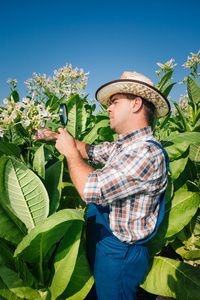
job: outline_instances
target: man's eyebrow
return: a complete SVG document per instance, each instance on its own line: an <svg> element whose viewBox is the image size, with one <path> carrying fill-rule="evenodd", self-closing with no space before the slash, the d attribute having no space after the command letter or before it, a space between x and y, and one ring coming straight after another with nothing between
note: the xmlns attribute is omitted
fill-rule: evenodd
<svg viewBox="0 0 200 300"><path fill-rule="evenodd" d="M115 102L113 101L118 100L118 98L114 96L114 97L110 99L110 103Z"/></svg>

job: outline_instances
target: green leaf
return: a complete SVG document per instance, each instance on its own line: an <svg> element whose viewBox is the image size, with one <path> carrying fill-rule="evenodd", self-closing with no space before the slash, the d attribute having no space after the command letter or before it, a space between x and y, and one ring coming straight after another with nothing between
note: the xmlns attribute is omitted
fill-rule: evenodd
<svg viewBox="0 0 200 300"><path fill-rule="evenodd" d="M86 252L85 247L81 244L79 251L78 256L73 274L72 273L71 279L66 289L62 295L60 296L60 300L67 300L65 299L71 300L75 299L80 300L85 299L85 298L94 284L94 280L88 261L86 257Z"/></svg>
<svg viewBox="0 0 200 300"><path fill-rule="evenodd" d="M16 131L16 132L22 139L29 138L29 134L28 130L25 129L22 124L16 124L14 127L14 128Z"/></svg>
<svg viewBox="0 0 200 300"><path fill-rule="evenodd" d="M7 155L12 156L18 157L21 152L21 150L18 146L13 143L9 143L2 140L0 142L0 153L3 153Z"/></svg>
<svg viewBox="0 0 200 300"><path fill-rule="evenodd" d="M177 179L181 173L182 173L185 168L188 161L189 150L185 152L180 156L181 157L171 162L170 163L170 171L171 171L173 176L173 180Z"/></svg>
<svg viewBox="0 0 200 300"><path fill-rule="evenodd" d="M66 234L63 239L59 245L58 249L55 256L55 262L54 264L55 272L50 289L53 299L55 299L64 292L70 280L75 267L76 262L80 243L80 239L82 230L82 223L79 222L74 225L74 224L69 228L68 233L70 230L70 234Z"/></svg>
<svg viewBox="0 0 200 300"><path fill-rule="evenodd" d="M33 161L33 170L37 172L38 176L39 176L43 179L45 179L45 162L44 149L44 145L43 143L35 153Z"/></svg>
<svg viewBox="0 0 200 300"><path fill-rule="evenodd" d="M103 127L107 127L109 124L109 120L107 119L101 121L96 124L95 125L89 133L84 137L83 142L91 144L95 141L98 137L97 133L99 129Z"/></svg>
<svg viewBox="0 0 200 300"><path fill-rule="evenodd" d="M116 140L118 136L119 135L115 133L110 127L110 125L107 127L105 127L101 128L99 134L100 132L99 137L102 141L107 141L112 142Z"/></svg>
<svg viewBox="0 0 200 300"><path fill-rule="evenodd" d="M23 299L21 297L17 297L15 294L10 291L1 279L0 280L0 299L3 300L19 300Z"/></svg>
<svg viewBox="0 0 200 300"><path fill-rule="evenodd" d="M174 134L166 138L165 139L162 143L163 147L164 147L168 154L171 158L171 160L174 155L174 159L178 158L182 153L186 151L190 144L194 144L199 143L200 139L200 133L198 132L183 132L185 133ZM180 150L177 149L180 148Z"/></svg>
<svg viewBox="0 0 200 300"><path fill-rule="evenodd" d="M45 184L50 200L50 208L49 215L55 213L59 205L60 201L62 187L63 169L63 163L62 161L58 161L46 169L45 178Z"/></svg>
<svg viewBox="0 0 200 300"><path fill-rule="evenodd" d="M141 286L143 288L150 293L167 297L172 297L176 299L187 300L198 300L200 292L200 269L194 267L185 263L176 261L176 260L158 256L159 257L155 257L152 263L152 266L147 275L144 282Z"/></svg>
<svg viewBox="0 0 200 300"><path fill-rule="evenodd" d="M177 82L173 82L175 83L172 83L165 87L162 91L162 93L166 96L164 97L168 97L169 93L170 93L174 85L178 83Z"/></svg>
<svg viewBox="0 0 200 300"><path fill-rule="evenodd" d="M78 95L74 95L69 99L67 103L68 113L68 120L67 129L72 136L76 139L78 139L81 135L82 132L85 131L85 127L87 119L87 115L85 106L83 101Z"/></svg>
<svg viewBox="0 0 200 300"><path fill-rule="evenodd" d="M15 90L14 89L11 93L9 98L11 99L11 95L13 98L15 103L16 103L20 101L18 92Z"/></svg>
<svg viewBox="0 0 200 300"><path fill-rule="evenodd" d="M170 142L167 145L164 141L163 144L164 145L165 143L165 150L167 151L169 158L170 163L177 160L177 159L181 158L181 156L185 154L188 149L190 144L186 141L182 141L182 143L181 144L175 140L172 142L174 143Z"/></svg>
<svg viewBox="0 0 200 300"><path fill-rule="evenodd" d="M14 215L4 203L0 200L0 238L1 238L16 245L21 241L26 233L26 229L24 224Z"/></svg>
<svg viewBox="0 0 200 300"><path fill-rule="evenodd" d="M19 125L11 126L10 124L9 128L9 132L10 136L9 135L9 140L16 145L22 145L26 142L26 138L27 134L24 129L23 129L21 124L17 124ZM22 131L24 132L21 132Z"/></svg>
<svg viewBox="0 0 200 300"><path fill-rule="evenodd" d="M199 192L194 192L188 191L187 186L184 186L177 191L176 192L172 200L167 202L165 208L165 215L163 220L157 233L148 243L149 252L151 257L160 252L163 246L165 246L169 240L174 240L176 235L186 226L195 214L197 210L200 203L200 196Z"/></svg>
<svg viewBox="0 0 200 300"><path fill-rule="evenodd" d="M3 177L4 172L4 168L5 164L2 164L2 158L0 161L0 238L5 239L5 240L14 244L18 244L22 239L26 233L27 230L26 230L25 226L13 213L5 204L2 199L2 183L4 183L4 175Z"/></svg>
<svg viewBox="0 0 200 300"><path fill-rule="evenodd" d="M187 89L189 98L192 103L196 104L200 102L200 88L194 79L190 76L188 76L187 83Z"/></svg>
<svg viewBox="0 0 200 300"><path fill-rule="evenodd" d="M196 260L200 259L200 250L191 250L193 251L189 251L184 255L184 259L189 260Z"/></svg>
<svg viewBox="0 0 200 300"><path fill-rule="evenodd" d="M87 205L81 198L74 185L74 184L68 182L64 182L62 185L63 187L62 192L62 196L64 199L61 203L60 209L65 208L77 208L79 209L80 207L83 208L87 206Z"/></svg>
<svg viewBox="0 0 200 300"><path fill-rule="evenodd" d="M38 291L28 286L19 276L19 274L8 268L6 266L0 265L0 275L2 279L5 284L10 290L12 292L17 296L22 298L31 299L35 299L40 298L40 295Z"/></svg>
<svg viewBox="0 0 200 300"><path fill-rule="evenodd" d="M0 165L2 166L3 170L2 176L0 178L0 188L1 196L2 200L22 222L26 225L29 230L38 224L47 217L49 208L49 200L47 192L43 184L37 175L24 165L16 160L10 158L2 157L0 161Z"/></svg>
<svg viewBox="0 0 200 300"><path fill-rule="evenodd" d="M162 79L161 79L160 83L157 84L157 88L161 91L162 91L163 87L167 85L171 79L172 77L173 71L174 70L170 71L163 75Z"/></svg>
<svg viewBox="0 0 200 300"><path fill-rule="evenodd" d="M0 265L4 265L11 269L15 268L14 267L14 263L13 254L11 250L4 242L0 240Z"/></svg>
<svg viewBox="0 0 200 300"><path fill-rule="evenodd" d="M14 255L19 257L25 261L31 264L36 264L42 261L44 257L48 252L53 245L60 241L60 240L66 233L73 222L83 222L84 220L83 216L83 212L76 210L65 209L67 210L62 210L52 215L42 222L37 226L30 231L28 235L26 235L22 241L18 246L16 250Z"/></svg>
<svg viewBox="0 0 200 300"><path fill-rule="evenodd" d="M180 108L178 104L174 101L173 102L177 110L177 113L179 118L181 122L181 124L184 129L184 131L191 131L192 129L192 128L183 112Z"/></svg>
<svg viewBox="0 0 200 300"><path fill-rule="evenodd" d="M169 202L166 204L165 213L169 216L168 221L168 225L167 232L165 236L165 237L169 237L172 236L180 231L184 227L188 224L191 219L195 214L197 210L200 203L200 196L199 192L194 192L187 190L185 186L177 191L176 192L170 204Z"/></svg>
<svg viewBox="0 0 200 300"><path fill-rule="evenodd" d="M190 145L190 158L195 162L200 162L200 141L199 143L193 144Z"/></svg>

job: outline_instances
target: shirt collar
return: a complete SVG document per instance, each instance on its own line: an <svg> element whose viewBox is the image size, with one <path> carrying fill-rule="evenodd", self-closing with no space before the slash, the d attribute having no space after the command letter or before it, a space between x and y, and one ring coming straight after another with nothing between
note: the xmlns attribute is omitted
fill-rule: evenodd
<svg viewBox="0 0 200 300"><path fill-rule="evenodd" d="M125 143L126 142L135 141L139 139L143 139L141 138L148 135L153 135L152 131L150 126L146 127L145 127L134 131L129 133L122 134L121 133L118 137L116 141L119 144Z"/></svg>

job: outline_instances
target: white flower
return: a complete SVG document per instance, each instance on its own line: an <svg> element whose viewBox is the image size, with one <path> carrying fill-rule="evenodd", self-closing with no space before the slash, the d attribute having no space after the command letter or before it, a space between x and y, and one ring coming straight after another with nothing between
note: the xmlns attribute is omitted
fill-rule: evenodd
<svg viewBox="0 0 200 300"><path fill-rule="evenodd" d="M34 98L37 94L37 92L32 92L32 98Z"/></svg>
<svg viewBox="0 0 200 300"><path fill-rule="evenodd" d="M3 101L5 105L7 105L9 101L8 100L6 97Z"/></svg>
<svg viewBox="0 0 200 300"><path fill-rule="evenodd" d="M24 97L22 100L23 103L27 104L29 102L29 98Z"/></svg>
<svg viewBox="0 0 200 300"><path fill-rule="evenodd" d="M29 119L25 121L24 124L27 128L30 124L31 123Z"/></svg>
<svg viewBox="0 0 200 300"><path fill-rule="evenodd" d="M2 119L3 118L6 118L8 116L6 112L4 110L1 114Z"/></svg>
<svg viewBox="0 0 200 300"><path fill-rule="evenodd" d="M17 117L17 115L14 110L11 115L12 120L15 120Z"/></svg>

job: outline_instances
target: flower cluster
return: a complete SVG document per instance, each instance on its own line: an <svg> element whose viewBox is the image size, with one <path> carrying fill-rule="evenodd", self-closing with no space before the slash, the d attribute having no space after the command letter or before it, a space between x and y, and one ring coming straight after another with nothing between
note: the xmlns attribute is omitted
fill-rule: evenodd
<svg viewBox="0 0 200 300"><path fill-rule="evenodd" d="M173 64L174 60L175 61L173 58L167 62L163 65L162 63L157 63L157 65L162 69L158 71L155 72L158 74L159 76L162 70L164 73L165 73L169 71L172 71L173 69L177 64Z"/></svg>
<svg viewBox="0 0 200 300"><path fill-rule="evenodd" d="M6 82L12 86L9 86L10 90L12 91L16 88L17 84L17 80L15 79L8 78L10 79L6 80L8 81Z"/></svg>
<svg viewBox="0 0 200 300"><path fill-rule="evenodd" d="M180 108L183 112L185 115L186 116L187 116L188 102L188 94L184 95L181 95L181 96L178 102L176 103L178 104ZM177 110L175 106L173 106L172 111L173 114L176 114Z"/></svg>
<svg viewBox="0 0 200 300"><path fill-rule="evenodd" d="M22 102L15 102L11 95L10 99L6 98L3 100L4 104L0 106L0 137L2 137L8 129L10 125L22 124L26 129L36 130L40 127L44 127L46 122L50 122L53 118L57 118L59 115L54 115L50 113L50 106L45 107L45 104L36 104L35 99L27 98L23 98Z"/></svg>
<svg viewBox="0 0 200 300"><path fill-rule="evenodd" d="M29 89L28 93L33 97L37 97L41 99L44 95L43 93L45 88L56 94L58 96L64 96L69 97L74 94L83 95L82 91L86 86L88 78L87 75L90 73L84 73L83 69L79 69L77 66L73 71L71 64L66 64L66 66L54 71L55 77L54 75L52 79L50 76L47 78L46 74L40 75L33 73L33 78L27 80L25 83Z"/></svg>
<svg viewBox="0 0 200 300"><path fill-rule="evenodd" d="M191 51L190 55L191 53L191 57L188 56L187 62L182 65L184 68L188 68L193 69L195 66L200 64L200 49L197 54L192 53Z"/></svg>
<svg viewBox="0 0 200 300"><path fill-rule="evenodd" d="M197 81L197 77L200 76L200 73L197 73L198 67L199 64L200 66L200 51L199 49L198 53L195 54L191 52L191 57L188 56L187 62L186 62L182 65L185 69L188 68L191 70L191 74ZM186 82L187 78L185 78L183 82Z"/></svg>

